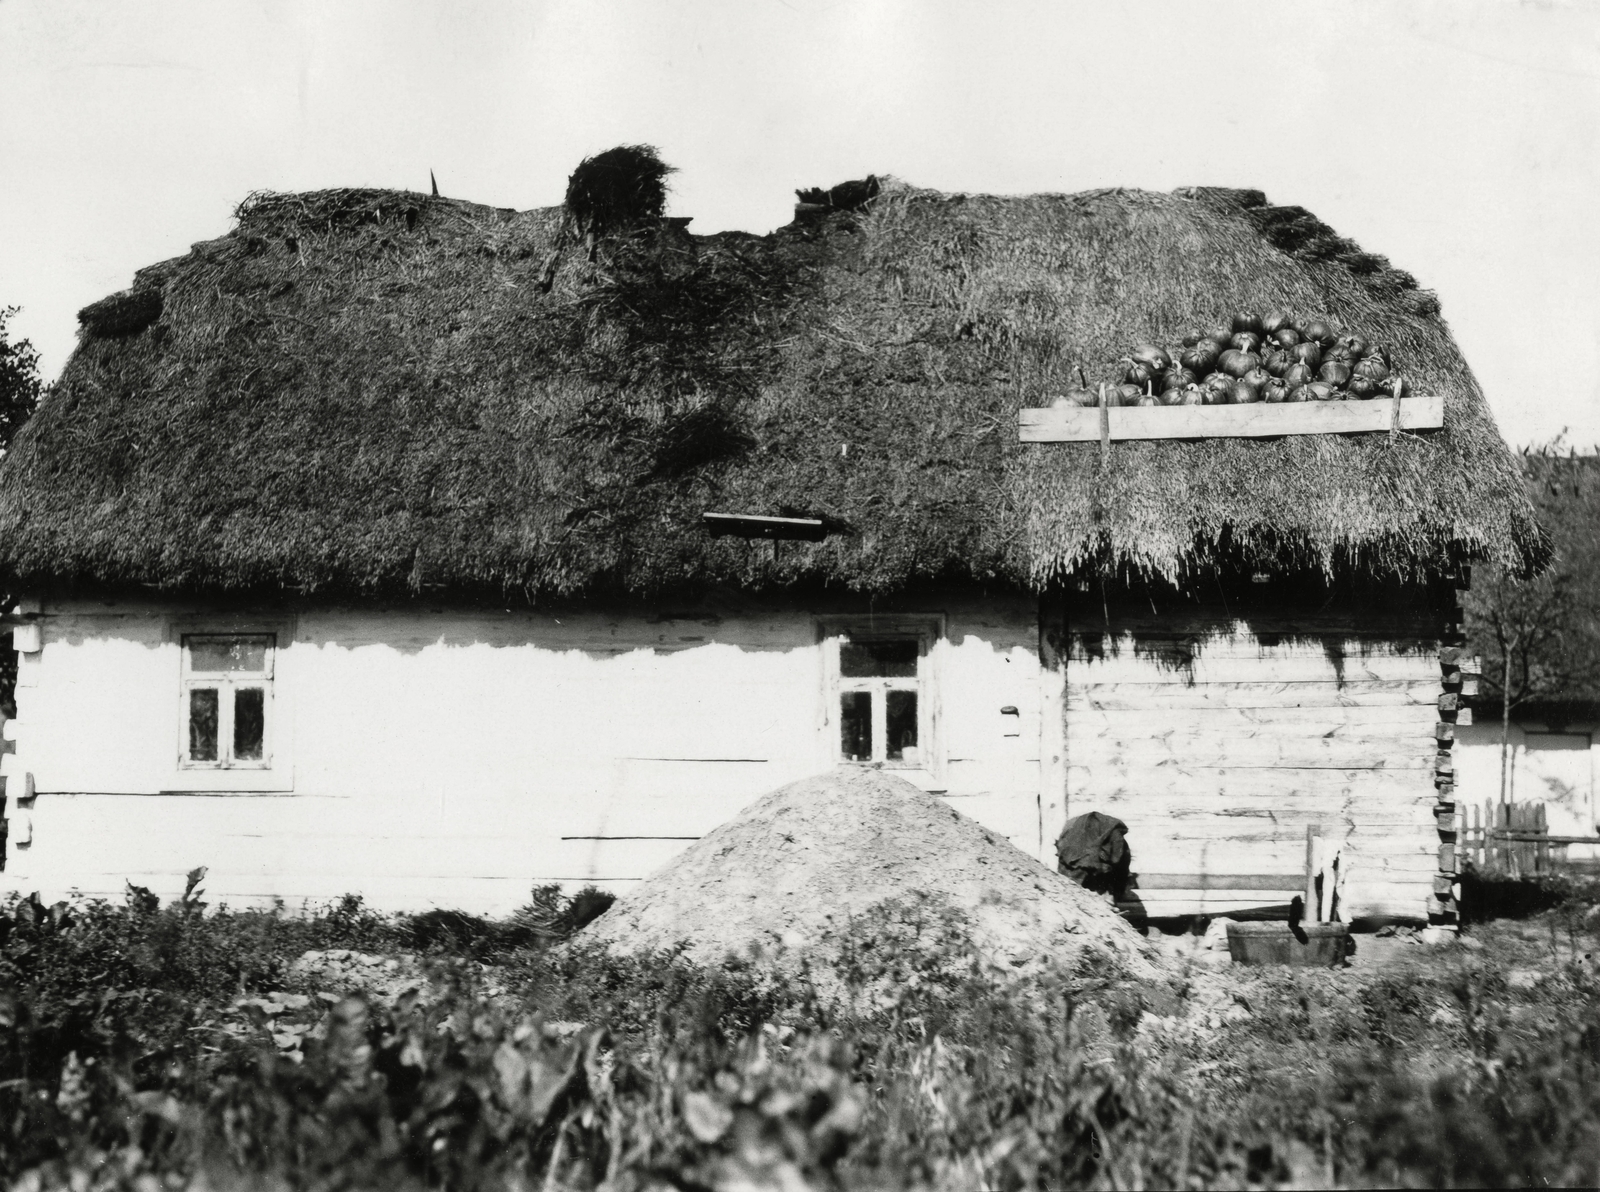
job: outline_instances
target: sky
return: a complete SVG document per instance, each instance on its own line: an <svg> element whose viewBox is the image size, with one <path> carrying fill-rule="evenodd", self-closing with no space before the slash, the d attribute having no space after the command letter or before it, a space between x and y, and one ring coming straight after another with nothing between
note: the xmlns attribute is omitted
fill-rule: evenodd
<svg viewBox="0 0 1600 1192"><path fill-rule="evenodd" d="M1273 202L1302 205L1433 289L1510 442L1600 444L1600 3L1556 0L1319 0L1315 3L1128 0L1120 3L876 0L0 0L0 306L20 306L10 330L33 341L53 377L75 345L77 309L130 283L135 270L228 231L233 207L251 191L370 185L427 190L432 169L444 194L517 209L557 204L579 159L618 143L654 143L676 168L669 213L694 217L693 231L768 230L790 219L796 188L885 173L940 189L1006 194L1126 186L1163 190L1191 184L1259 187Z"/></svg>

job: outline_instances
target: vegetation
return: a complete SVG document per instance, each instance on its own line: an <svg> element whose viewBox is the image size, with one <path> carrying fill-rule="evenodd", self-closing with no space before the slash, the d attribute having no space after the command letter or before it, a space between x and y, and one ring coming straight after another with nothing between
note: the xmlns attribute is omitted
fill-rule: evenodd
<svg viewBox="0 0 1600 1192"><path fill-rule="evenodd" d="M45 386L39 377L37 352L26 338L12 339L8 332L8 322L18 312L16 307L0 308L0 452L7 448L17 432L37 409L45 393Z"/></svg>
<svg viewBox="0 0 1600 1192"><path fill-rule="evenodd" d="M1469 639L1483 663L1482 707L1502 722L1502 788L1508 780L1508 745L1504 731L1516 713L1540 709L1558 721L1571 712L1600 703L1600 541L1594 528L1600 524L1600 453L1568 451L1558 443L1524 451L1521 460L1529 495L1556 551L1551 566L1533 578L1491 563L1476 569L1465 607Z"/></svg>
<svg viewBox="0 0 1600 1192"><path fill-rule="evenodd" d="M314 1187L802 1188L1554 1184L1588 1182L1600 1163L1600 991L1593 967L1594 892L1568 888L1561 904L1525 920L1481 925L1459 945L1394 945L1393 965L1340 972L1233 970L1184 961L1161 988L1108 982L1089 967L1001 980L962 962L963 918L951 908L927 908L919 940L882 941L848 927L842 980L876 995L848 1003L823 994L825 973L776 983L762 959L706 970L671 954L626 960L557 942L604 899L541 891L525 912L497 925L465 916L379 917L353 897L309 915L205 908L198 870L185 897L165 906L132 886L123 904L9 901L0 924L0 1178L17 1188ZM353 991L300 959L306 951L421 967L413 987Z"/></svg>

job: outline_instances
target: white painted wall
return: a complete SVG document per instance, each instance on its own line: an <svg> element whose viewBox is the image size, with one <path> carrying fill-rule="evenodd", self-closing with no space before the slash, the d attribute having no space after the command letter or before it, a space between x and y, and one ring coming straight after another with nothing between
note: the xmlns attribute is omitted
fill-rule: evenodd
<svg viewBox="0 0 1600 1192"><path fill-rule="evenodd" d="M1507 737L1511 748L1510 797L1515 802L1544 803L1551 835L1594 835L1600 832L1600 806L1596 797L1600 787L1600 749L1595 748L1596 737L1600 737L1600 723L1590 720L1575 724L1556 726L1513 720ZM1480 808L1501 798L1501 724L1486 713L1481 720L1457 729L1455 749L1458 791L1461 803ZM1569 859L1592 859L1600 856L1600 848L1590 845L1571 845L1567 854Z"/></svg>
<svg viewBox="0 0 1600 1192"><path fill-rule="evenodd" d="M644 876L760 794L830 765L838 729L824 702L819 615L866 613L865 605L708 607L661 613L302 609L292 615L219 613L186 605L73 602L44 605L43 650L23 656L18 686L17 757L7 768L34 774L31 843L9 849L5 887L119 897L127 880L172 895L192 866L208 865L208 897L232 902L324 900L355 890L381 908L443 906L502 913L522 903L535 882L623 886ZM945 634L934 655L945 764L917 780L1030 852L1041 851L1038 805L1041 689L1036 604L1026 597L958 598L906 610L942 615ZM277 630L273 767L265 773L197 774L177 767L182 632Z"/></svg>

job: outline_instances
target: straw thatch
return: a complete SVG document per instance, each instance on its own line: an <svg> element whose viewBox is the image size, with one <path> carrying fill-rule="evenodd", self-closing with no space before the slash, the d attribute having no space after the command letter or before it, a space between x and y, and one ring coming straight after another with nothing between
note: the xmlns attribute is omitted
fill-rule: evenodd
<svg viewBox="0 0 1600 1192"><path fill-rule="evenodd" d="M1177 581L1222 557L1408 577L1472 556L1536 566L1547 552L1513 460L1429 293L1297 208L1268 208L1258 192L1196 190L1170 195L1120 190L1011 198L937 193L885 181L872 203L758 235L689 236L678 220L649 220L599 241L595 254L560 253L564 209L513 212L409 193L352 190L254 197L241 207L235 232L139 274L135 291L161 293L160 319L135 335L84 338L52 397L0 467L0 565L14 591L72 585L393 595L437 591L532 599L727 584L756 589L815 583L880 593L933 577L1037 587L1082 569L1141 570ZM1076 365L1096 376L1139 341L1166 342L1237 309L1325 316L1391 345L1414 390L1445 395L1446 428L1429 434L1112 444L1020 445L1015 414L1072 385ZM818 516L850 531L781 548L705 534L705 511Z"/></svg>

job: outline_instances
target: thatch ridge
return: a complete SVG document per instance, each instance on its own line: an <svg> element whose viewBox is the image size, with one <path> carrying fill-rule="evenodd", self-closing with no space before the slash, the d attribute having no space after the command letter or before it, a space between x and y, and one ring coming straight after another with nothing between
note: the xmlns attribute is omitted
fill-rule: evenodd
<svg viewBox="0 0 1600 1192"><path fill-rule="evenodd" d="M813 583L880 593L940 576L1036 588L1084 569L1140 570L1178 581L1223 554L1285 565L1415 576L1472 556L1532 567L1547 553L1514 461L1434 304L1320 231L1297 240L1263 229L1263 201L1118 190L1008 198L923 191L888 180L869 205L758 235L689 236L678 221L653 221L600 240L594 255L561 252L563 208L517 212L408 192L353 190L249 197L232 233L140 273L134 289L162 294L159 319L122 338L85 337L52 396L0 466L0 569L15 590L86 586L387 596L442 592L534 600L724 584L756 589ZM1390 343L1415 390L1445 395L1446 428L1424 435L1115 443L1103 467L1098 444L1018 444L1015 412L1071 385L1079 364L1093 377L1138 341L1171 342L1191 326L1271 306L1325 316ZM706 510L817 515L855 531L781 548L705 536L698 519Z"/></svg>

